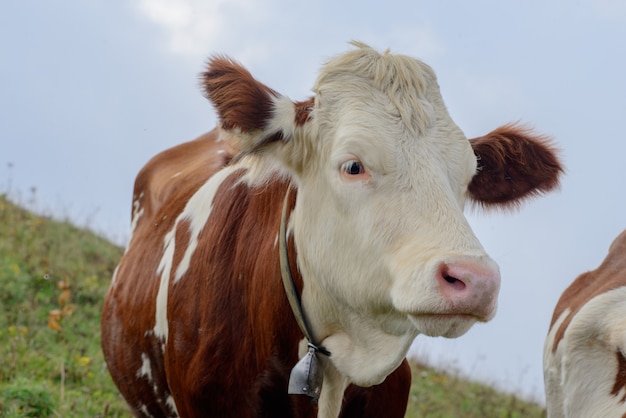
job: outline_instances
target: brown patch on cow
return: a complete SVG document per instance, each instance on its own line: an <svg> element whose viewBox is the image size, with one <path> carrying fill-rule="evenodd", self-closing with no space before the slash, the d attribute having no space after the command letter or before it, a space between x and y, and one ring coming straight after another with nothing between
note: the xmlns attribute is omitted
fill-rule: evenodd
<svg viewBox="0 0 626 418"><path fill-rule="evenodd" d="M513 124L507 124L481 137L471 139L470 141L478 160L478 170L468 187L469 196L476 202L484 207L514 207L519 205L523 200L552 190L559 185L559 177L564 171L558 158L556 149L552 146L548 137L535 134L529 129Z"/></svg>
<svg viewBox="0 0 626 418"><path fill-rule="evenodd" d="M589 301L595 297L612 290L626 285L626 231L623 231L611 244L609 252L607 256L596 270L584 273L577 278L562 294L555 308L552 318L550 327L554 326L554 324L566 309L569 309L569 313L556 331L553 344L552 351L555 352L567 329L571 321L581 308Z"/></svg>
<svg viewBox="0 0 626 418"><path fill-rule="evenodd" d="M177 274L177 270L190 244L191 232L190 228L191 224L189 219L181 219L177 222L176 226L174 246L174 252L172 260L171 270L170 275L172 281Z"/></svg>
<svg viewBox="0 0 626 418"><path fill-rule="evenodd" d="M201 76L206 97L213 103L221 120L222 127L227 130L231 130L237 128L246 133L251 131L263 129L271 118L274 107L272 97L280 97L278 93L258 81L242 66L228 57L216 56L209 61L208 68Z"/></svg>
<svg viewBox="0 0 626 418"><path fill-rule="evenodd" d="M616 354L618 365L618 369L615 377L615 381L611 393L613 396L617 396L624 389L626 389L626 359L621 351L617 351ZM626 401L626 391L620 400L622 403Z"/></svg>
<svg viewBox="0 0 626 418"><path fill-rule="evenodd" d="M301 126L310 120L314 104L314 98L312 97L305 101L295 103L295 112L296 110L295 122L296 126Z"/></svg>

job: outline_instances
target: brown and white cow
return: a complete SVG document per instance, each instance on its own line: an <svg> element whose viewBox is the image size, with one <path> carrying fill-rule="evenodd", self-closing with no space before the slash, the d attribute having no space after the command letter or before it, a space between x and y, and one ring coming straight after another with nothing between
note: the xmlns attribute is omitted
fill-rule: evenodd
<svg viewBox="0 0 626 418"><path fill-rule="evenodd" d="M221 128L155 156L140 172L135 182L131 240L113 278L102 313L102 345L111 375L136 415L158 417L404 417L411 373L404 357L416 335L459 337L476 322L486 322L495 314L500 278L498 267L481 246L463 214L467 198L484 206L513 207L523 198L554 189L562 169L552 147L542 138L511 124L469 142L447 113L432 69L423 63L403 55L381 54L358 42L354 49L329 61L321 70L311 100L295 103L255 80L243 67L224 57L214 57L203 75L204 90L220 116ZM287 194L289 265L314 342L331 353L320 357L323 382L317 406L301 395L287 395L289 372L307 348L281 283L278 240L283 202Z"/></svg>
<svg viewBox="0 0 626 418"><path fill-rule="evenodd" d="M564 291L556 306L552 319L549 333L544 346L544 375L548 414L549 418L568 417L601 418L626 417L626 230L612 242L607 256L597 269L582 274Z"/></svg>

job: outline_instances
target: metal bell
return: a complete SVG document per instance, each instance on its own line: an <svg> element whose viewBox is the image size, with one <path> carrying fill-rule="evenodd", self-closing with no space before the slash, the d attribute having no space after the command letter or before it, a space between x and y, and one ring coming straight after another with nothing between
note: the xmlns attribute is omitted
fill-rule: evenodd
<svg viewBox="0 0 626 418"><path fill-rule="evenodd" d="M323 376L316 350L314 347L309 346L309 350L303 358L299 360L297 364L293 368L290 375L288 390L288 394L303 394L309 396L315 401L319 398L321 391Z"/></svg>

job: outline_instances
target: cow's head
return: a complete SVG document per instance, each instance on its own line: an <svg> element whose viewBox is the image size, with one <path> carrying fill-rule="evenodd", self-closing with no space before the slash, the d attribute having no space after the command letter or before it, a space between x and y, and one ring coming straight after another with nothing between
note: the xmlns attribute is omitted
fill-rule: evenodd
<svg viewBox="0 0 626 418"><path fill-rule="evenodd" d="M330 60L322 69L314 88L315 99L296 103L256 81L243 67L224 57L213 58L203 79L206 94L216 107L223 129L242 152L244 161L251 166L250 181L262 181L277 171L291 178L298 188L297 201L292 218L300 271L304 279L303 306L318 342L332 352L331 363L352 382L363 385L378 383L398 365L417 334L452 337L463 335L476 321L489 321L495 312L500 280L498 268L477 240L462 212L468 199L486 206L513 206L526 197L555 188L562 170L554 151L544 139L513 125L504 126L483 137L469 141L448 115L433 70L422 62L405 56L379 53L360 43L354 50Z"/></svg>

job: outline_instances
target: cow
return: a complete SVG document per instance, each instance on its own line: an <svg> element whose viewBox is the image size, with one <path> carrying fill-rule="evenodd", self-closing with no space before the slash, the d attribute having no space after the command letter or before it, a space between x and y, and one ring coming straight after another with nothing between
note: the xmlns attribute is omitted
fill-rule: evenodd
<svg viewBox="0 0 626 418"><path fill-rule="evenodd" d="M612 242L606 257L596 269L582 274L563 292L555 308L544 347L544 377L548 416L552 418L565 417L605 418L626 417L626 230Z"/></svg>
<svg viewBox="0 0 626 418"><path fill-rule="evenodd" d="M221 54L211 58L200 82L219 117L219 126L209 133L156 155L141 170L135 180L130 240L107 292L102 315L102 348L112 378L137 417L404 417L412 375L405 356L416 335L459 337L475 323L489 321L495 313L500 282L500 271L473 233L462 211L468 201L487 208L513 208L528 198L557 188L563 169L551 140L517 124L505 125L484 136L469 141L447 113L433 69L415 58L376 50L356 41L350 50L329 60L320 70L310 99L295 102L256 80L241 64Z"/></svg>

